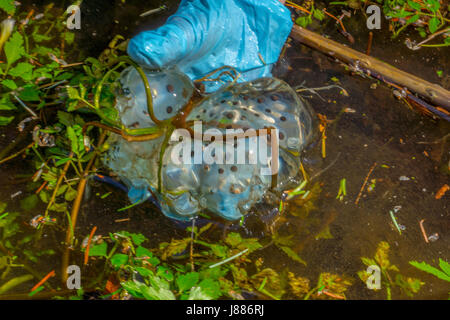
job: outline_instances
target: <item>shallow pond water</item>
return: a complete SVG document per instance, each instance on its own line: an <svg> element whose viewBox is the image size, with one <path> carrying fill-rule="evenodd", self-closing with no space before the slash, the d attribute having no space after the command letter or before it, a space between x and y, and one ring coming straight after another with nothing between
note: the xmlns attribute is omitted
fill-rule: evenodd
<svg viewBox="0 0 450 320"><path fill-rule="evenodd" d="M307 91L300 93L309 101L315 112L335 121L327 127L326 158L321 157L320 137L305 152L304 161L307 172L312 176L318 174L314 182L319 183L322 190L313 208L309 208L308 217L295 217L289 211L276 221L279 233L294 236L295 248L307 265L294 262L275 246L270 246L259 253L266 265L280 271L287 267L292 271L315 282L321 272L344 274L354 278L354 283L347 292L348 299L385 299L385 291L370 291L355 273L366 268L361 261L361 257L373 257L378 243L383 240L391 244L390 259L405 275L418 278L426 283L414 298L421 299L447 299L449 290L447 283L412 267L408 262L412 260L423 261L436 266L440 257L448 262L450 243L448 232L450 226L449 193L439 200L435 199L436 192L449 181L449 142L445 140L435 143L450 132L449 123L422 115L394 97L391 89L370 79L364 79L347 71L341 66L320 53L292 41L273 73L294 87L302 85L311 89L333 84L344 87L350 96L341 95L337 88L318 91L320 97ZM185 237L187 232L176 223L165 217L149 202L120 213L116 212L129 204L124 194L104 184L95 183L90 186L90 198L84 201L76 233L88 235L93 226L97 226L99 234L124 230L143 234L150 239L150 246L175 238ZM371 54L399 68L449 89L448 73L449 49L422 49L414 52L406 48L401 39L391 40L384 24L383 29L375 32ZM33 192L26 189L27 183L16 176L33 172L26 160L11 162L1 166L0 200L8 202L8 211L20 210L20 200ZM238 222L229 227L247 236L265 238L269 229L254 216L270 211L274 208L259 204L241 228ZM355 18L354 24L347 27L356 39L352 46L336 30L333 23L325 27L326 32L331 38L365 52L369 30L361 27L365 23ZM57 254L49 261L43 261L35 268L44 275L49 268L60 270L61 240L56 233L44 234L41 247L54 249ZM120 26L131 15L161 5L158 1L137 6L132 0L125 9L110 13ZM116 27L131 35L151 24L160 24L176 7L175 2L166 12L131 25L126 23L128 29ZM364 180L375 163L377 164L368 180L377 179L372 192L364 191L357 205L355 203ZM0 146L5 147L15 136L14 125L1 131ZM424 241L419 225L422 218L428 235L439 234L437 241L428 243ZM393 224L389 212L397 206L402 206L396 213L397 222L405 228L400 235ZM347 194L343 201L336 200L340 181L346 178ZM39 205L33 211L24 213L24 223L46 208ZM222 225L211 234L212 238L220 237L226 230ZM317 240L318 234L327 227L331 235ZM98 196L113 191L113 196L103 199ZM398 292L392 298L408 298L405 294ZM437 77L436 70L444 70L443 78ZM287 210L302 210L291 204ZM25 292L19 285L17 293ZM23 193L11 199L19 190ZM114 221L129 218L124 223ZM347 107L352 112L341 112ZM335 76L340 82L331 81Z"/></svg>

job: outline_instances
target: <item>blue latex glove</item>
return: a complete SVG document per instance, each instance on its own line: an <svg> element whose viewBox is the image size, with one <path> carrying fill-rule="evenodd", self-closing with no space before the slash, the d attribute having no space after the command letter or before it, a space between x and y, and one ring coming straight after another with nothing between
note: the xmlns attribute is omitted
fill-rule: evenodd
<svg viewBox="0 0 450 320"><path fill-rule="evenodd" d="M278 0L182 0L178 11L170 17L165 25L155 30L142 32L131 40L128 47L128 53L134 61L142 65L154 68L176 65L193 80L199 79L214 70L226 65L236 68L241 74L239 81L249 81L258 78L271 76L271 67L277 60L293 25L289 10ZM210 91L218 88L218 83L214 83L206 89Z"/></svg>

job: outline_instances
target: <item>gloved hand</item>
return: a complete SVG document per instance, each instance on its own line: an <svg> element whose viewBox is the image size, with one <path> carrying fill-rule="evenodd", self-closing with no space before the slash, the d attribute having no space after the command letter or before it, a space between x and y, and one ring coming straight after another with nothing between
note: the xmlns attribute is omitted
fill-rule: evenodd
<svg viewBox="0 0 450 320"><path fill-rule="evenodd" d="M271 67L276 62L293 25L289 10L278 0L182 0L178 11L170 17L165 25L155 30L143 32L132 39L128 46L128 53L135 62L151 68L159 68L176 65L193 80L199 79L214 70L226 65L234 67L241 74L239 81L249 81L258 78L271 76ZM218 89L218 83L212 83L207 87L207 91Z"/></svg>

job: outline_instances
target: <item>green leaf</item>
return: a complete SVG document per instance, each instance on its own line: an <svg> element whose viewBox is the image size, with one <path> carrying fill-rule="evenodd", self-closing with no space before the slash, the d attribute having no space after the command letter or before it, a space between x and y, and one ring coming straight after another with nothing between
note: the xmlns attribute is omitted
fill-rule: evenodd
<svg viewBox="0 0 450 320"><path fill-rule="evenodd" d="M153 287L144 287L142 291L141 292L147 300L176 300L175 296L169 289L163 288L159 288L157 289Z"/></svg>
<svg viewBox="0 0 450 320"><path fill-rule="evenodd" d="M26 86L25 85L24 90L21 91L19 97L24 101L30 102L35 101L40 101L39 90L38 90L33 86Z"/></svg>
<svg viewBox="0 0 450 320"><path fill-rule="evenodd" d="M124 265L128 262L128 255L123 254L119 253L114 255L113 255L110 260L112 265L117 268L118 268Z"/></svg>
<svg viewBox="0 0 450 320"><path fill-rule="evenodd" d="M8 204L4 202L0 202L0 214L2 214L6 209L7 205Z"/></svg>
<svg viewBox="0 0 450 320"><path fill-rule="evenodd" d="M35 208L39 201L38 195L34 194L25 198L20 201L20 205L23 210L29 211Z"/></svg>
<svg viewBox="0 0 450 320"><path fill-rule="evenodd" d="M162 253L161 257L163 261L170 257L181 254L185 251L188 245L191 241L189 237L185 239L177 240L178 239L173 239L170 244L160 244L160 248L162 249Z"/></svg>
<svg viewBox="0 0 450 320"><path fill-rule="evenodd" d="M364 257L361 258L361 259L363 263L367 266L377 265L376 261L372 259Z"/></svg>
<svg viewBox="0 0 450 320"><path fill-rule="evenodd" d="M107 255L107 243L105 242L100 243L102 244L95 244L90 246L89 252L89 256L93 256L106 257Z"/></svg>
<svg viewBox="0 0 450 320"><path fill-rule="evenodd" d="M3 86L7 87L8 89L13 90L17 89L18 87L14 81L10 79L6 79L1 82Z"/></svg>
<svg viewBox="0 0 450 320"><path fill-rule="evenodd" d="M138 246L147 240L147 238L143 235L141 234L129 233L129 235L131 238L134 244Z"/></svg>
<svg viewBox="0 0 450 320"><path fill-rule="evenodd" d="M432 33L432 34L436 32L440 23L439 19L437 17L433 17L433 18L429 20L428 25L430 33Z"/></svg>
<svg viewBox="0 0 450 320"><path fill-rule="evenodd" d="M214 255L215 254L217 257L222 258L226 258L228 254L228 247L216 244L212 244L214 245L211 245L211 249Z"/></svg>
<svg viewBox="0 0 450 320"><path fill-rule="evenodd" d="M15 110L17 109L13 103L12 103L8 94L5 94L0 100L0 111L6 111Z"/></svg>
<svg viewBox="0 0 450 320"><path fill-rule="evenodd" d="M13 15L15 12L16 8L14 4L15 1L13 0L0 0L0 9L2 9L9 15Z"/></svg>
<svg viewBox="0 0 450 320"><path fill-rule="evenodd" d="M0 126L5 126L12 122L12 121L14 118L14 116L8 117L6 117L0 116Z"/></svg>
<svg viewBox="0 0 450 320"><path fill-rule="evenodd" d="M70 113L65 112L61 111L58 111L57 114L58 120L59 122L67 127L72 126L75 124L73 117Z"/></svg>
<svg viewBox="0 0 450 320"><path fill-rule="evenodd" d="M136 250L136 257L142 258L140 257L152 257L153 255L149 250L141 246L138 246Z"/></svg>
<svg viewBox="0 0 450 320"><path fill-rule="evenodd" d="M218 282L208 278L209 279L204 279L200 282L198 286L202 289L203 293L204 293L212 299L218 299L222 294L220 287L220 283Z"/></svg>
<svg viewBox="0 0 450 320"><path fill-rule="evenodd" d="M52 38L48 36L43 34L36 33L32 35L34 36L33 37L34 41L38 43L43 41L47 41L51 39Z"/></svg>
<svg viewBox="0 0 450 320"><path fill-rule="evenodd" d="M66 32L64 36L65 41L70 45L73 44L75 37L75 33L71 32Z"/></svg>
<svg viewBox="0 0 450 320"><path fill-rule="evenodd" d="M421 11L421 5L418 3L411 0L408 0L408 5L413 9L417 11Z"/></svg>
<svg viewBox="0 0 450 320"><path fill-rule="evenodd" d="M25 54L25 49L24 51L23 45L24 41L22 36L19 32L15 31L10 38L5 44L4 49L7 60L9 66L16 62L19 58Z"/></svg>
<svg viewBox="0 0 450 320"><path fill-rule="evenodd" d="M409 263L413 266L425 272L432 274L440 279L450 282L450 275L449 275L442 271L430 265L425 262L420 263L416 261L410 261Z"/></svg>
<svg viewBox="0 0 450 320"><path fill-rule="evenodd" d="M77 190L76 190L72 188L68 188L68 189L64 196L65 200L70 202L71 201L75 200L75 199L77 195ZM70 161L70 158L66 158L68 159L63 159L65 160Z"/></svg>
<svg viewBox="0 0 450 320"><path fill-rule="evenodd" d="M448 275L450 276L450 264L443 260L439 258L439 265L442 270Z"/></svg>
<svg viewBox="0 0 450 320"><path fill-rule="evenodd" d="M225 240L225 242L231 246L231 247L235 247L239 245L242 241L242 239L241 235L237 233L231 232L231 234L230 232Z"/></svg>
<svg viewBox="0 0 450 320"><path fill-rule="evenodd" d="M163 266L159 266L157 270L157 276L158 276L170 282L171 282L174 280L174 276L172 272L169 268Z"/></svg>
<svg viewBox="0 0 450 320"><path fill-rule="evenodd" d="M71 80L69 79L73 78L74 74L69 72L66 72L62 73L55 78L56 81L67 80Z"/></svg>
<svg viewBox="0 0 450 320"><path fill-rule="evenodd" d="M408 25L416 22L420 17L420 16L421 15L417 14L412 16L407 20L407 23Z"/></svg>
<svg viewBox="0 0 450 320"><path fill-rule="evenodd" d="M78 138L73 127L67 127L67 135L69 139L71 142L71 150L76 154L78 154L79 150L78 149Z"/></svg>
<svg viewBox="0 0 450 320"><path fill-rule="evenodd" d="M196 272L191 272L184 275L180 275L176 280L176 282L180 291L186 291L190 289L194 286L196 285L199 280L199 274Z"/></svg>
<svg viewBox="0 0 450 320"><path fill-rule="evenodd" d="M188 300L212 300L213 298L206 293L205 293L201 287L195 287L193 288L192 288L189 295Z"/></svg>
<svg viewBox="0 0 450 320"><path fill-rule="evenodd" d="M141 267L136 267L135 269L141 276L146 277L153 276L153 272L151 270Z"/></svg>
<svg viewBox="0 0 450 320"><path fill-rule="evenodd" d="M21 77L24 81L29 81L33 79L33 65L30 64L25 62L20 62L13 68L9 71L9 75L13 77Z"/></svg>
<svg viewBox="0 0 450 320"><path fill-rule="evenodd" d="M320 21L322 21L324 19L325 15L321 10L315 9L313 12L313 14L314 18L315 18Z"/></svg>
<svg viewBox="0 0 450 320"><path fill-rule="evenodd" d="M426 1L427 5L427 8L435 14L439 11L440 7L440 3L439 0L428 0Z"/></svg>
<svg viewBox="0 0 450 320"><path fill-rule="evenodd" d="M304 28L308 26L312 21L312 18L309 16L303 16L305 17L300 17L295 20L295 22L298 26L299 25Z"/></svg>
<svg viewBox="0 0 450 320"><path fill-rule="evenodd" d="M72 87L68 86L66 87L69 98L69 99L73 99L76 100L80 99L80 95L77 89L76 89Z"/></svg>
<svg viewBox="0 0 450 320"><path fill-rule="evenodd" d="M289 257L295 261L296 261L306 266L308 264L302 259L301 259L299 255L289 247L285 246L278 246L282 251L286 253Z"/></svg>
<svg viewBox="0 0 450 320"><path fill-rule="evenodd" d="M141 293L141 287L144 285L141 283L139 283L135 281L128 281L126 282L122 282L121 285L124 289L128 291L131 295L137 298L143 298L143 296Z"/></svg>

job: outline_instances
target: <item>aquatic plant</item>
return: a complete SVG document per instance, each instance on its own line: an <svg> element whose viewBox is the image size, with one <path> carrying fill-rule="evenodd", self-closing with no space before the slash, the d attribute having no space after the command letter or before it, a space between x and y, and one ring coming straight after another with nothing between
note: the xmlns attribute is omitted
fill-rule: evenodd
<svg viewBox="0 0 450 320"><path fill-rule="evenodd" d="M418 269L431 274L442 280L449 282L450 282L450 266L447 262L440 258L439 259L439 264L440 270L435 267L432 266L425 262L409 261L410 264Z"/></svg>
<svg viewBox="0 0 450 320"><path fill-rule="evenodd" d="M387 242L383 241L378 244L374 258L369 258L363 257L361 259L364 264L369 267L378 266L381 273L381 284L380 288L372 288L375 290L380 290L384 286L386 290L386 298L391 301L392 298L392 288L397 287L400 289L410 297L417 293L424 284L421 280L415 278L407 277L401 274L400 271L396 265L392 265L389 259L389 252L390 246ZM371 275L367 270L357 272L362 281L366 283ZM395 272L395 279L391 276L390 272Z"/></svg>

